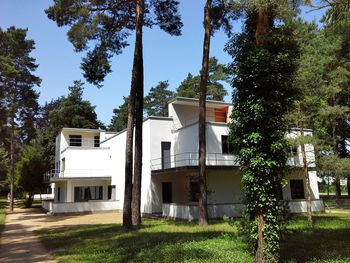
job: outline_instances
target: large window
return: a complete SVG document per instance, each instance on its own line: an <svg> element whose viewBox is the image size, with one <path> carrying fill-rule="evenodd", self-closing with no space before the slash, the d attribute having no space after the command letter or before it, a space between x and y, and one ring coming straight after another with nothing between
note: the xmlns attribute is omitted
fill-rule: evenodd
<svg viewBox="0 0 350 263"><path fill-rule="evenodd" d="M303 180L290 180L290 184L291 196L292 199L303 199L305 198L304 189L304 185Z"/></svg>
<svg viewBox="0 0 350 263"><path fill-rule="evenodd" d="M75 202L79 202L91 200L102 200L103 198L103 187L101 186L83 186L79 187L74 187L74 200Z"/></svg>
<svg viewBox="0 0 350 263"><path fill-rule="evenodd" d="M221 136L222 148L222 153L225 154L233 154L233 145L230 141L229 143L229 136L225 135L223 135Z"/></svg>
<svg viewBox="0 0 350 263"><path fill-rule="evenodd" d="M69 146L80 146L81 148L82 144L82 136L80 135L69 135Z"/></svg>

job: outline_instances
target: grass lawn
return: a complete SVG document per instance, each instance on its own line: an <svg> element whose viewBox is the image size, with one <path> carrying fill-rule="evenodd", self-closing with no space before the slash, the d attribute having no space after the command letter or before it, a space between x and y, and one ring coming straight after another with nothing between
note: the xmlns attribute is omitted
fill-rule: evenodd
<svg viewBox="0 0 350 263"><path fill-rule="evenodd" d="M247 246L237 233L237 227L230 225L226 222L212 222L208 228L200 228L194 223L158 219L145 219L143 227L136 231L128 233L123 232L120 225L109 225L81 226L68 228L48 229L38 231L43 243L54 255L59 262L253 262L253 256L248 252ZM315 227L308 229L305 215L299 215L292 218L288 224L281 246L281 262L308 262L328 262L341 263L350 262L350 208L344 207L340 210L336 210L336 213L318 214L314 216Z"/></svg>
<svg viewBox="0 0 350 263"><path fill-rule="evenodd" d="M0 197L0 235L4 227L6 214L6 210L7 198L5 197Z"/></svg>

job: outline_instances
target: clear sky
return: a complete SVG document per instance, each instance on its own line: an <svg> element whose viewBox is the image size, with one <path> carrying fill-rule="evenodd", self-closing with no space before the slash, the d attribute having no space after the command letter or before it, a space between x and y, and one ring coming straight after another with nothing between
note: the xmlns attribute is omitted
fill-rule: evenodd
<svg viewBox="0 0 350 263"><path fill-rule="evenodd" d="M37 59L39 66L35 74L42 78L42 85L37 89L40 93L39 103L43 104L47 101L57 98L68 93L68 87L76 80L84 80L80 66L82 53L75 53L72 45L68 40L66 34L68 28L59 28L54 21L48 19L44 10L53 4L53 0L0 0L0 27L4 30L13 25L22 28L28 28L28 38L34 40L37 48L32 52L32 56ZM181 37L172 37L155 27L144 31L144 66L145 94L161 80L168 80L170 84L170 89L175 90L188 73L198 74L201 64L203 36L203 29L202 25L204 0L180 0L180 11L184 25ZM123 96L128 96L130 86L133 51L133 36L129 40L130 46L124 49L123 53L112 59L112 72L106 78L103 87L99 89L86 83L83 97L95 105L99 120L109 125L113 109L121 104ZM216 56L220 63L228 63L232 60L223 50L227 38L223 32L217 32L212 40L211 49L211 56ZM308 20L319 20L323 11L302 14ZM234 26L235 31L240 31L241 25L237 22ZM230 87L227 87L230 95L231 93ZM229 94L226 99L231 99Z"/></svg>

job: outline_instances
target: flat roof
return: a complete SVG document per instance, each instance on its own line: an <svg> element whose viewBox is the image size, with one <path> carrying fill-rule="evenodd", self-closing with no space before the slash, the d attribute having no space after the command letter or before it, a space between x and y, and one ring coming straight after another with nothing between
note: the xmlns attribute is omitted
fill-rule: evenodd
<svg viewBox="0 0 350 263"><path fill-rule="evenodd" d="M174 104L189 105L199 104L199 99L194 98L180 97L176 97L174 98L167 103L170 104ZM211 100L206 100L206 104L208 104L208 106L219 106L217 105L224 106L232 106L232 104L227 102Z"/></svg>
<svg viewBox="0 0 350 263"><path fill-rule="evenodd" d="M50 178L51 183L52 182L55 182L71 180L111 180L111 176L104 176L102 177L54 177Z"/></svg>
<svg viewBox="0 0 350 263"><path fill-rule="evenodd" d="M91 132L104 132L107 130L101 129L95 129L79 128L72 128L66 127L68 128L62 128L61 132L62 131L76 131Z"/></svg>

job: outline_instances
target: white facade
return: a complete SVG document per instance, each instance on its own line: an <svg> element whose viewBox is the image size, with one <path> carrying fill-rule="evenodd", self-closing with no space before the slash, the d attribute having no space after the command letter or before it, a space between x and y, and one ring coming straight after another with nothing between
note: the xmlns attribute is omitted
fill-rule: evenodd
<svg viewBox="0 0 350 263"><path fill-rule="evenodd" d="M183 218L191 220L198 217L198 203L197 199L198 175L198 99L176 98L169 103L169 117L150 117L143 122L143 156L141 206L142 212L148 214L161 214L166 217ZM50 204L46 203L47 210L57 213L122 209L124 194L124 181L126 130L119 133L110 133L103 130L96 130L64 128L56 140L56 157L55 170L50 174L52 183L55 183L55 200ZM232 105L221 102L207 101L207 126L206 124L208 209L210 217L239 216L243 206L244 200L241 184L241 176L237 157L229 153L231 147L226 141L229 131L228 125ZM306 185L301 172L302 162L300 149L296 149L288 161L289 165L296 168L287 177L285 186L282 190L284 200L290 200L290 210L296 212L305 211L305 191ZM319 199L313 145L306 145L314 211L323 210L323 204ZM293 137L298 136L298 131L294 130L288 136ZM312 131L307 131L310 136Z"/></svg>

